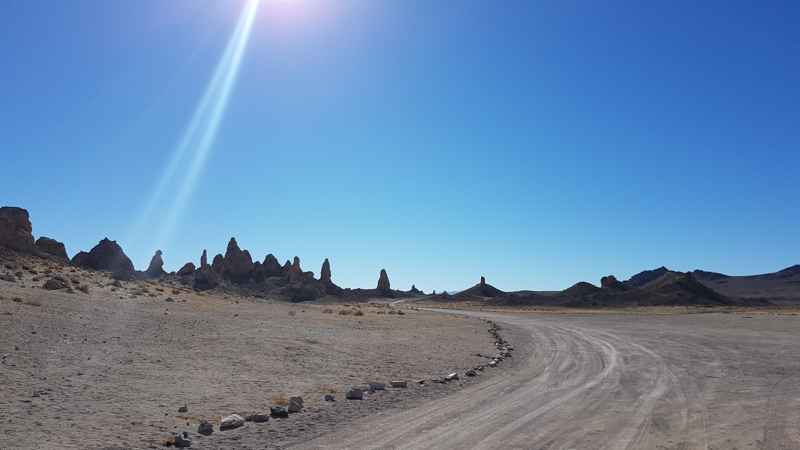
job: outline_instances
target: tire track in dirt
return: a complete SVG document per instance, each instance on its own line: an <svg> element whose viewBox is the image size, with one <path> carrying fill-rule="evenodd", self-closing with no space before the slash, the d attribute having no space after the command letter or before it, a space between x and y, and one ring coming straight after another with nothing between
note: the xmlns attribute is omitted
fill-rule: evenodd
<svg viewBox="0 0 800 450"><path fill-rule="evenodd" d="M387 412L374 417L372 428L381 430L380 436L367 436L363 433L342 432L303 444L307 448L390 448L395 449L448 448L642 448L650 446L650 428L655 408L668 396L676 414L670 414L661 431L681 437L680 448L693 449L707 448L702 438L703 428L695 426L689 418L691 414L681 383L666 361L651 349L616 335L574 326L554 325L543 319L508 315L483 313L479 316L508 324L520 332L522 342L514 341L515 357L524 360L468 390L453 395L444 402L422 405L413 411Z"/></svg>

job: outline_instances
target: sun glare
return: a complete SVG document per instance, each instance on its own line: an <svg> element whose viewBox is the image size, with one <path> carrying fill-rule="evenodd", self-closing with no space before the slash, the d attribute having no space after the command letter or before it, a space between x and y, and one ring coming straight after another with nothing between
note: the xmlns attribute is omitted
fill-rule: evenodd
<svg viewBox="0 0 800 450"><path fill-rule="evenodd" d="M158 205L162 204L165 200L168 187L179 182L179 187L164 215L160 213L157 221L160 225L152 246L160 248L170 237L178 225L211 150L227 106L250 35L254 19L260 0L249 0L246 4L231 38L208 86L188 126L158 184L133 230L134 242L145 228L152 221Z"/></svg>

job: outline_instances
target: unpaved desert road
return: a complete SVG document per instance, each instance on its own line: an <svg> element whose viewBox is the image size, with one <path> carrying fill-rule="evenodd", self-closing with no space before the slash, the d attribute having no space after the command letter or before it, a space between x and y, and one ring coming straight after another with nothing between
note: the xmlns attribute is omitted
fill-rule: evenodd
<svg viewBox="0 0 800 450"><path fill-rule="evenodd" d="M344 430L303 444L303 448L338 449L486 449L509 448L556 449L673 449L800 448L798 421L799 392L795 387L800 380L796 339L800 318L764 316L741 320L741 316L717 314L652 316L598 315L532 315L465 312L495 321L510 330L500 333L515 346L514 357L501 362L504 366L481 383L436 403L423 404L412 410L385 412L357 429Z"/></svg>

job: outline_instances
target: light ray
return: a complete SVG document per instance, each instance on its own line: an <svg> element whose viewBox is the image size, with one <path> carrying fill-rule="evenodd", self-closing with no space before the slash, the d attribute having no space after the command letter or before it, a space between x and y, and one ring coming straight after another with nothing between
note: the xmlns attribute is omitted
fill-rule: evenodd
<svg viewBox="0 0 800 450"><path fill-rule="evenodd" d="M183 171L183 178L167 212L160 221L159 230L153 243L154 248L161 246L169 239L178 225L193 192L218 132L239 70L240 64L248 42L259 0L250 0L245 7L214 74L191 120L157 186L134 227L133 236L137 237L151 220L159 204L163 202L170 187L176 184L179 172Z"/></svg>

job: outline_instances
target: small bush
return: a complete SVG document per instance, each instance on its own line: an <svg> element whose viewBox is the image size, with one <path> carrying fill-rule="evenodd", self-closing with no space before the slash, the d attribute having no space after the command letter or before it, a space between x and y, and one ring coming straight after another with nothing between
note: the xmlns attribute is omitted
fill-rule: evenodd
<svg viewBox="0 0 800 450"><path fill-rule="evenodd" d="M149 293L147 294L151 297L156 297L159 295L156 293Z"/></svg>
<svg viewBox="0 0 800 450"><path fill-rule="evenodd" d="M358 316L364 316L364 313L360 310L356 310L358 311L353 312L353 315Z"/></svg>
<svg viewBox="0 0 800 450"><path fill-rule="evenodd" d="M326 309L321 312L324 314L332 314L333 312L334 311L330 309Z"/></svg>
<svg viewBox="0 0 800 450"><path fill-rule="evenodd" d="M291 316L294 316L296 313L296 311L292 310L291 312L290 310L288 314Z"/></svg>
<svg viewBox="0 0 800 450"><path fill-rule="evenodd" d="M333 388L325 386L320 386L314 388L313 392L318 393L332 393L336 392Z"/></svg>
<svg viewBox="0 0 800 450"><path fill-rule="evenodd" d="M172 292L173 295L176 295L180 294L181 291L178 289L173 289Z"/></svg>
<svg viewBox="0 0 800 450"><path fill-rule="evenodd" d="M35 277L31 280L34 281L40 281L40 277Z"/></svg>
<svg viewBox="0 0 800 450"><path fill-rule="evenodd" d="M289 405L290 401L290 398L284 395L276 395L278 396L273 396L268 399L274 404L281 405Z"/></svg>
<svg viewBox="0 0 800 450"><path fill-rule="evenodd" d="M344 310L340 310L338 314L341 315L351 315L352 313L352 311L351 310L343 309Z"/></svg>
<svg viewBox="0 0 800 450"><path fill-rule="evenodd" d="M164 289L161 287L156 287L155 290L160 292L164 292Z"/></svg>
<svg viewBox="0 0 800 450"><path fill-rule="evenodd" d="M22 303L29 306L41 307L41 303L37 301L26 301Z"/></svg>
<svg viewBox="0 0 800 450"><path fill-rule="evenodd" d="M388 310L388 314L396 314L398 313L394 310L390 310L389 312Z"/></svg>
<svg viewBox="0 0 800 450"><path fill-rule="evenodd" d="M60 276L56 276L55 278L54 276L54 280L64 283L68 283L68 282L64 277Z"/></svg>
<svg viewBox="0 0 800 450"><path fill-rule="evenodd" d="M83 292L88 294L90 290L89 285L83 284L81 284L81 285L77 287L77 289Z"/></svg>
<svg viewBox="0 0 800 450"><path fill-rule="evenodd" d="M396 314L400 315L404 315L405 313L402 311L400 310L396 312L398 313Z"/></svg>

